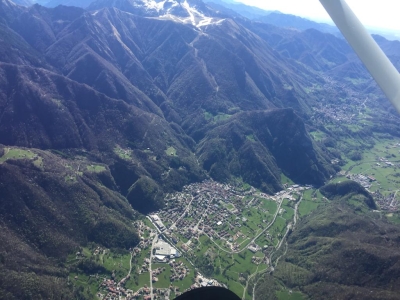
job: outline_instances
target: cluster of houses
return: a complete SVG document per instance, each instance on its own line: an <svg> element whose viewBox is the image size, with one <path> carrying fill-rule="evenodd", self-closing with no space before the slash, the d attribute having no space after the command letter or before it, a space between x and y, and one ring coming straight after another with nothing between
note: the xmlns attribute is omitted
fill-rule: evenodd
<svg viewBox="0 0 400 300"><path fill-rule="evenodd" d="M162 233L169 237L172 242L176 244L180 241L179 245L185 252L190 251L190 241L192 238L197 239L203 234L215 240L219 240L224 241L231 250L239 250L240 244L236 242L239 237L246 239L247 237L243 235L240 228L247 225L247 218L241 215L246 209L255 208L259 211L266 214L272 213L263 207L263 198L277 202L284 198L295 201L301 192L313 186L286 185L286 190L279 192L273 196L258 192L253 187L246 190L226 184L217 183L211 180L208 180L201 183L196 183L185 187L182 192L167 195L166 199L167 203L167 208L151 216L153 223L158 222L159 229L166 224L169 229L164 230ZM280 213L284 213L283 209ZM263 226L258 224L260 228Z"/></svg>
<svg viewBox="0 0 400 300"><path fill-rule="evenodd" d="M259 265L264 262L265 262L266 258L267 257L259 257L253 256L252 259L252 263L257 264L255 265Z"/></svg>
<svg viewBox="0 0 400 300"><path fill-rule="evenodd" d="M112 279L108 279L104 278L103 282L101 283L100 287L105 293L106 294L102 294L100 291L97 295L99 299L108 300L118 300L122 297L127 300L134 299L134 293L132 290L124 288L125 281L129 279L130 278L124 278L124 282L116 282L116 281Z"/></svg>
<svg viewBox="0 0 400 300"><path fill-rule="evenodd" d="M356 123L359 121L355 118L360 113L360 107L364 107L364 105L369 99L345 85L346 84L339 83L330 77L325 75L324 80L326 82L322 88L326 92L330 92L324 94L329 95L337 95L337 91L341 91L341 93L346 93L346 98L350 99L348 105L346 102L322 101L314 107L314 110L317 114L322 115L324 119L329 119L334 120L340 122L346 122L349 124Z"/></svg>
<svg viewBox="0 0 400 300"><path fill-rule="evenodd" d="M381 210L392 212L395 212L399 210L400 201L397 200L395 192L391 193L388 195L384 195L379 191L372 193L373 196L376 203L377 203Z"/></svg>
<svg viewBox="0 0 400 300"><path fill-rule="evenodd" d="M166 268L165 267L163 268L157 268L153 270L152 271L152 281L153 283L158 282L158 278L157 276L161 275L164 271L165 273Z"/></svg>
<svg viewBox="0 0 400 300"><path fill-rule="evenodd" d="M172 259L169 263L171 270L170 281L172 282L180 280L183 280L190 272L189 268L188 268L180 261L181 262L176 262L173 260Z"/></svg>
<svg viewBox="0 0 400 300"><path fill-rule="evenodd" d="M217 281L213 279L210 279L205 277L199 273L198 272L195 278L195 282L190 288L190 289L194 289L203 287L212 286L224 286Z"/></svg>
<svg viewBox="0 0 400 300"><path fill-rule="evenodd" d="M368 189L371 187L372 183L373 182L377 180L375 178L371 176L367 176L360 174L348 174L346 177L356 182L357 182L365 188Z"/></svg>
<svg viewBox="0 0 400 300"><path fill-rule="evenodd" d="M166 209L156 214L163 224L176 224L164 233L169 236L175 244L181 239L185 239L189 240L193 237L197 237L204 233L211 237L228 241L234 239L228 231L243 226L241 218L237 217L235 221L230 220L232 215L239 216L239 212L246 208L248 204L243 198L254 194L256 191L253 187L246 191L240 188L208 180L201 183L196 183L185 187L182 192L168 195L166 198L168 205ZM259 199L255 197L256 201L248 205L257 206L259 203ZM152 216L150 218L158 219ZM263 196L268 197L264 193Z"/></svg>
<svg viewBox="0 0 400 300"><path fill-rule="evenodd" d="M151 292L150 288L145 285L145 286L141 288L137 291L129 295L126 299L127 300L142 299L147 300L151 300ZM153 288L153 298L156 299L162 299L169 295L170 291L167 289Z"/></svg>

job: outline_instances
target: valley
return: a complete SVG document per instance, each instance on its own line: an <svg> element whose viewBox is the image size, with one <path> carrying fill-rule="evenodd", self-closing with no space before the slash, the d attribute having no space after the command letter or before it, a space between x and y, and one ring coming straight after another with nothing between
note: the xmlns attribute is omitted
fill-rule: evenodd
<svg viewBox="0 0 400 300"><path fill-rule="evenodd" d="M108 299L119 296L134 299L150 296L152 290L157 297L164 296L168 298L194 288L211 285L227 287L245 299L252 299L253 290L249 290L249 284L255 277L274 270L287 249L287 235L294 230L298 219L305 216L321 204L327 203L327 199L310 186L293 185L273 196L269 196L247 185L236 187L212 181L207 181L186 186L181 193L174 193L166 196L167 208L149 215L145 220L136 222L134 227L139 229L141 241L138 247L132 248L132 259L134 267L129 277L113 278L114 286L104 279L98 292ZM104 278L98 274L90 274L91 277Z"/></svg>
<svg viewBox="0 0 400 300"><path fill-rule="evenodd" d="M267 13L253 8L192 0L42 1L43 6L23 0L0 0L0 240L0 298L9 300L52 299L96 300L101 299L172 299L188 290L210 285L227 287L243 299L269 300L314 299L397 300L400 292L400 119L351 49L332 27L277 13ZM399 70L399 42L373 36Z"/></svg>
<svg viewBox="0 0 400 300"><path fill-rule="evenodd" d="M230 185L209 180L184 187L182 192L167 194L165 198L166 207L151 214L133 226L138 229L141 240L138 247L132 249L132 260L134 267L129 277L122 282L114 278L114 285L108 283L111 279L104 280L97 291L102 298L107 295L106 299L141 299L160 298L171 299L185 291L203 286L224 286L233 291L243 299L253 299L257 284L264 274L273 274L281 260L286 266L285 259L289 247L288 238L296 229L297 223L321 207L326 207L332 202L312 186L304 186L283 182L285 189L273 195L269 195L246 184ZM349 163L329 182L338 183L351 179L359 183L373 194L378 207L374 214L397 224L400 201L397 200L395 191L391 192L389 187L396 186L389 175L396 172L396 160L391 155L398 152L399 144L394 140L382 140L373 148L364 152L361 161ZM281 287L276 292L277 299L293 299L306 297L300 291ZM383 194L377 193L378 190L385 190ZM388 175L380 177L383 171Z"/></svg>

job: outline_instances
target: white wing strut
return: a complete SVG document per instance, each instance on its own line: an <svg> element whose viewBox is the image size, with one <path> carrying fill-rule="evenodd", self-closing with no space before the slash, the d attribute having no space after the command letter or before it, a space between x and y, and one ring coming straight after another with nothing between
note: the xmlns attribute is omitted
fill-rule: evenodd
<svg viewBox="0 0 400 300"><path fill-rule="evenodd" d="M346 0L319 0L351 46L357 54L375 80L399 113L400 113L400 75L399 73L378 45L359 20L345 1Z"/></svg>

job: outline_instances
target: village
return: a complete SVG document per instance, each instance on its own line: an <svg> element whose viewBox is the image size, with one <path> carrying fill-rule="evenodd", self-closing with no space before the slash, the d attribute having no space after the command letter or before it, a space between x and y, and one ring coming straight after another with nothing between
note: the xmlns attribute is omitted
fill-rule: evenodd
<svg viewBox="0 0 400 300"><path fill-rule="evenodd" d="M231 288L228 281L222 282L214 276L209 277L202 273L201 268L194 262L200 253L205 257L214 257L216 248L221 255L237 255L244 260L249 252L247 275L256 270L273 271L272 260L283 244L288 233L294 229L298 215L298 209L304 195L309 191L308 201L315 201L315 189L311 186L305 186L285 184L283 190L273 195L268 195L248 186L235 186L207 180L200 183L195 183L184 187L182 191L166 195L166 208L148 215L144 221L137 221L134 225L141 239L139 245L131 250L132 260L143 258L138 265L132 268L132 273L121 280L105 279L98 295L100 299L171 299L188 290L208 286L223 286ZM368 189L376 180L372 175L353 174L343 171L337 176L344 176L359 183ZM393 201L397 193L385 197L377 191L374 195L381 209L392 210L398 207L398 201ZM136 289L128 288L125 283L133 276L145 276L144 284ZM243 273L239 273L237 280L246 286ZM165 283L160 287L160 281ZM387 164L386 159L381 162Z"/></svg>
<svg viewBox="0 0 400 300"><path fill-rule="evenodd" d="M103 279L98 294L99 299L122 299L126 300L137 299L168 299L173 298L188 290L208 286L228 286L215 278L205 276L192 260L196 258L196 252L205 238L216 247L220 247L226 253L237 253L243 256L248 252L252 254L249 261L254 267L263 266L266 271L270 261L270 255L277 247L281 245L285 235L293 225L293 214L288 217L289 222L283 217L289 208L288 203L298 201L305 190L311 189L311 186L285 185L285 190L273 195L267 195L249 186L245 187L237 187L208 180L201 183L196 183L185 187L183 191L167 195L166 200L166 208L150 215L143 221L137 221L134 225L140 237L140 244L131 250L132 261L138 264L131 267L131 272L124 278L118 281L113 277ZM147 282L136 289L130 288L130 283L135 276L141 276L148 279L141 282ZM283 228L271 230L277 219L282 220ZM205 255L211 255L206 245ZM166 282L160 287L160 281ZM254 212L258 214L256 220Z"/></svg>
<svg viewBox="0 0 400 300"><path fill-rule="evenodd" d="M248 231L248 228L241 230L249 221L250 217L246 214L246 210L255 209L265 217L256 224L258 229L262 229L264 225L270 221L276 209L276 204L284 198L289 200L294 201L299 197L302 191L311 187L302 187L298 185L294 185L278 193L274 196L267 195L258 191L251 187L247 190L227 184L222 184L209 180L204 182L193 184L188 186L180 193L171 194L166 197L167 207L163 210L150 216L153 222L159 229L164 234L175 244L178 244L184 252L189 252L194 243L194 240L198 240L201 235L205 235L214 240L221 242L226 246L228 250L237 251L241 246L244 240L253 238L250 236L246 236L242 231ZM273 202L275 209L273 211L262 206L262 202L264 201ZM249 245L248 249L254 253L259 251L260 247ZM281 209L280 214L285 213Z"/></svg>
<svg viewBox="0 0 400 300"><path fill-rule="evenodd" d="M400 163L394 161L390 161L388 158L380 156L375 156L372 160L367 163L361 163L357 164L348 171L340 171L337 175L337 177L352 180L358 183L366 189L373 197L380 211L388 212L390 213L399 211L400 207L400 202L397 198L398 190L391 188L387 188L387 183L391 186L397 186L393 176L397 177L397 173L396 169L400 167ZM397 143L393 145L384 147L387 152L387 148L393 150L400 148L400 144ZM364 169L358 169L357 165L365 165ZM375 173L381 175L378 180L374 175ZM355 173L352 169L356 169Z"/></svg>
<svg viewBox="0 0 400 300"><path fill-rule="evenodd" d="M315 116L319 115L324 117L322 119L349 124L359 124L358 118L362 108L366 108L366 103L371 100L361 93L343 83L339 83L329 76L324 76L325 84L315 91L320 91L318 90L329 91L331 95L335 95L334 99L324 99L313 108ZM343 97L348 101L342 101L337 95L340 90L340 95L347 95ZM314 91L314 88L310 89Z"/></svg>
<svg viewBox="0 0 400 300"><path fill-rule="evenodd" d="M137 265L135 270L131 268L132 273L130 273L120 281L116 280L114 274L109 278L104 278L97 295L98 299L110 300L121 299L125 300L142 299L148 300L153 299L170 299L171 295L178 296L182 293L192 289L207 286L221 286L218 282L212 279L207 278L199 273L194 271L193 267L178 260L181 256L177 249L165 241L153 226L148 226L142 221L138 221L133 225L138 231L141 240L137 247L131 249L131 262L145 254L142 263ZM126 286L131 278L138 275L145 275L149 278L148 282L136 290L131 289ZM153 287L159 280L162 276L167 279L168 287ZM189 275L193 278L185 289L181 288L178 283L184 281ZM99 255L101 251L97 250L92 255ZM163 276L168 273L168 277ZM157 263L157 267L153 266Z"/></svg>

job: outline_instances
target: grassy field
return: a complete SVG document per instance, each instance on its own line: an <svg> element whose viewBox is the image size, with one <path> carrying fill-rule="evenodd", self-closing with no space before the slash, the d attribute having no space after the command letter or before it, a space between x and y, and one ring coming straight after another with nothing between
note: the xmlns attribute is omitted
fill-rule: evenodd
<svg viewBox="0 0 400 300"><path fill-rule="evenodd" d="M310 134L315 141L319 141L323 140L326 136L326 134L324 132L320 131L312 131L314 132L310 132Z"/></svg>
<svg viewBox="0 0 400 300"><path fill-rule="evenodd" d="M229 203L224 206L229 210L233 210L234 209L234 205Z"/></svg>
<svg viewBox="0 0 400 300"><path fill-rule="evenodd" d="M176 281L172 283L171 284L180 288L181 291L183 291L189 288L194 282L194 271L193 271L190 263L184 258L178 258L180 259L176 259L177 262L181 261L190 269L190 273L182 280Z"/></svg>
<svg viewBox="0 0 400 300"><path fill-rule="evenodd" d="M395 224L399 224L400 226L400 213L398 212L396 213L391 213L386 215L386 216L390 222L394 223Z"/></svg>
<svg viewBox="0 0 400 300"><path fill-rule="evenodd" d="M107 270L105 273L101 273L96 276L93 274L87 274L82 272L75 268L72 269L75 270L68 275L70 282L76 287L82 290L85 296L85 299L98 299L94 296L98 292L98 288L104 277L108 277L114 271L116 276L116 280L118 281L125 277L128 273L129 269L130 254L119 254L108 251L106 254L94 255L93 253L94 249L85 248L81 249L86 261L87 260L93 260L97 264L103 266ZM75 254L68 255L67 265L72 266L78 263L82 259L76 259Z"/></svg>
<svg viewBox="0 0 400 300"><path fill-rule="evenodd" d="M165 268L166 270L157 276L158 280L158 282L153 283L153 287L158 288L167 288L170 286L170 282L171 268L168 264L152 264L152 270L154 270L157 268Z"/></svg>
<svg viewBox="0 0 400 300"><path fill-rule="evenodd" d="M283 174L282 172L281 175L281 183L283 184L287 184L291 185L295 183L294 182Z"/></svg>
<svg viewBox="0 0 400 300"><path fill-rule="evenodd" d="M5 148L5 153L0 159L0 164L10 159L32 159L36 157L38 155L29 150L18 149L14 148Z"/></svg>
<svg viewBox="0 0 400 300"><path fill-rule="evenodd" d="M400 168L395 167L400 162L400 146L397 146L398 142L394 140L378 139L372 149L367 149L362 152L362 161L354 161L348 160L347 164L342 168L352 174L357 174L370 175L376 178L376 182L372 183L370 190L375 191L380 190L380 192L397 190L396 188L400 183ZM388 161L393 163L395 166L389 166L384 162L379 159L383 158ZM344 177L334 178L333 182L343 181Z"/></svg>
<svg viewBox="0 0 400 300"><path fill-rule="evenodd" d="M109 252L103 256L103 265L107 270L111 271L115 271L117 280L120 280L126 276L128 274L130 265L129 263L130 259L130 254L123 255L117 254L110 252Z"/></svg>
<svg viewBox="0 0 400 300"><path fill-rule="evenodd" d="M293 220L294 214L294 209L290 206L293 205L293 202L289 201L290 200L285 199L282 204L281 209L282 207L285 211L282 215L283 218L289 221Z"/></svg>
<svg viewBox="0 0 400 300"><path fill-rule="evenodd" d="M87 166L87 170L92 173L100 173L106 171L106 168L104 166L98 165L89 165L91 166Z"/></svg>
<svg viewBox="0 0 400 300"><path fill-rule="evenodd" d="M123 149L121 147L117 146L114 149L114 153L118 155L121 159L129 161L132 159L131 154L131 150Z"/></svg>
<svg viewBox="0 0 400 300"><path fill-rule="evenodd" d="M43 158L41 157L38 157L34 158L33 164L37 167L43 170L44 169Z"/></svg>
<svg viewBox="0 0 400 300"><path fill-rule="evenodd" d="M338 176L340 177L335 177L334 179L329 182L331 183L338 183L348 180L345 176Z"/></svg>
<svg viewBox="0 0 400 300"><path fill-rule="evenodd" d="M276 202L271 200L267 200L263 199L262 202L262 207L267 210L272 214L274 214L276 212L277 206Z"/></svg>
<svg viewBox="0 0 400 300"><path fill-rule="evenodd" d="M149 219L145 218L142 220L145 225L155 230L156 229L155 227Z"/></svg>
<svg viewBox="0 0 400 300"><path fill-rule="evenodd" d="M251 274L255 272L257 268L257 266L256 265L252 263L252 258L254 255L251 251L247 250L244 251L238 254L233 255L235 263L233 267L230 270L234 272L241 273L249 272Z"/></svg>
<svg viewBox="0 0 400 300"><path fill-rule="evenodd" d="M212 113L208 112L204 112L204 116L207 121L218 122L227 120L232 116L230 115L221 113L214 116Z"/></svg>
<svg viewBox="0 0 400 300"><path fill-rule="evenodd" d="M300 205L299 208L299 216L302 217L307 215L316 209L321 203L311 200L303 200Z"/></svg>
<svg viewBox="0 0 400 300"><path fill-rule="evenodd" d="M97 297L95 296L98 291L98 287L100 283L100 280L96 279L84 274L76 273L70 273L69 276L69 281L76 287L81 287L83 290L83 294L85 295L85 299L93 300L95 299L97 300Z"/></svg>
<svg viewBox="0 0 400 300"><path fill-rule="evenodd" d="M291 294L287 291L280 291L276 293L278 300L301 300L305 299L302 293L296 292L291 293Z"/></svg>
<svg viewBox="0 0 400 300"><path fill-rule="evenodd" d="M209 247L213 245L213 244L210 240L206 235L201 235L199 239L200 243L198 244L197 249L196 256L200 256L202 255L207 251Z"/></svg>
<svg viewBox="0 0 400 300"><path fill-rule="evenodd" d="M134 281L133 275L131 278L126 284L125 287L134 291L136 291L140 288L145 286L149 286L150 284L150 276L148 272L141 274L138 275L138 281L137 285Z"/></svg>
<svg viewBox="0 0 400 300"><path fill-rule="evenodd" d="M177 150L173 147L169 147L169 149L168 147L166 151L165 151L168 156L177 156L176 151Z"/></svg>
<svg viewBox="0 0 400 300"><path fill-rule="evenodd" d="M227 285L229 290L231 290L233 292L237 295L241 297L243 294L244 287L237 281L230 280Z"/></svg>

